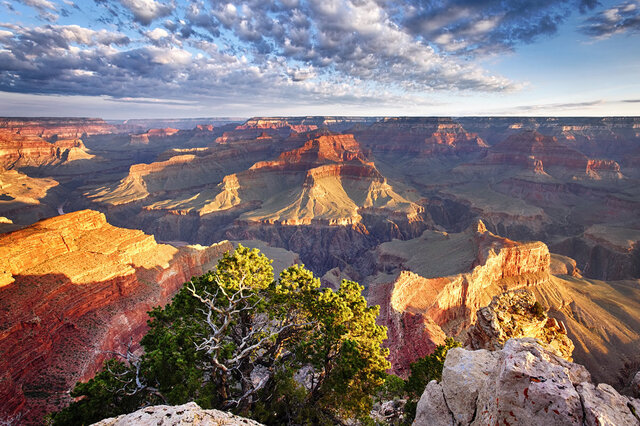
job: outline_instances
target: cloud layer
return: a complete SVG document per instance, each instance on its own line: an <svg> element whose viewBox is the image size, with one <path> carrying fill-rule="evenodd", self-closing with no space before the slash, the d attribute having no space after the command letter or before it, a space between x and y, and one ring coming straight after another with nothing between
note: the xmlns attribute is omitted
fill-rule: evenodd
<svg viewBox="0 0 640 426"><path fill-rule="evenodd" d="M490 72L479 65L482 59L553 34L572 12L585 13L598 6L595 0L554 1L548 0L416 0L409 2L389 0L232 0L228 3L218 2L163 0L96 0L90 5L69 0L19 0L38 14L34 23L0 22L0 90L19 93L106 96L125 99L213 100L232 102L240 97L250 97L253 102L271 102L275 99L289 103L428 102L429 93L440 91L483 92L506 92L518 89L520 83ZM638 13L633 2L592 15L583 28L584 33L597 37L625 30L638 31ZM94 17L81 25L67 23L82 15Z"/></svg>

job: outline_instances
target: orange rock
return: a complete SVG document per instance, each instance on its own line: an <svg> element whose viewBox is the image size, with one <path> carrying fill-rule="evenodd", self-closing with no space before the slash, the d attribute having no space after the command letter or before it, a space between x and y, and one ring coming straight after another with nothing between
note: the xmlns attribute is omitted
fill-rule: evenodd
<svg viewBox="0 0 640 426"><path fill-rule="evenodd" d="M44 220L22 230L0 235L0 349L0 371L4 372L0 379L0 416L5 417L24 412L23 421L38 421L39 417L66 400L65 394L77 381L91 378L109 356L106 351L121 350L129 340L137 343L146 330L149 309L166 304L185 281L210 269L224 252L232 249L231 243L224 242L207 247L195 246L176 247L156 243L155 238L139 231L113 227L107 223L103 214L88 209Z"/></svg>

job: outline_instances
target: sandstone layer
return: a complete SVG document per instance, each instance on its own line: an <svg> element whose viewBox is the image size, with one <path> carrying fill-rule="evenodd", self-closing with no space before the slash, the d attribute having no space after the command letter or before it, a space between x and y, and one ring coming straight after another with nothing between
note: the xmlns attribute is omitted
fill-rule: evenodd
<svg viewBox="0 0 640 426"><path fill-rule="evenodd" d="M472 325L480 318L486 341L495 342L487 335L509 337L525 336L532 333L550 342L557 338L553 346L564 356L571 355L570 339L575 346L572 357L587 367L597 380L609 383L621 389L628 385L629 367L639 362L638 342L640 338L640 286L637 280L605 282L583 278L573 260L564 256L550 255L547 246L540 242L520 243L491 234L479 224L462 233L451 234L426 230L420 238L384 243L376 249L373 256L363 257L361 264L354 263L355 270L347 268L332 272L332 281L350 277L365 283L369 302L381 306L380 323L388 327L388 345L394 371L401 375L407 374L409 363L429 353L448 336L454 336L461 341L466 341ZM505 322L515 317L501 309L504 324L489 310L487 319L480 310L506 291L524 289L533 294L550 319L535 321L530 318L518 318L517 324L526 319L519 327Z"/></svg>
<svg viewBox="0 0 640 426"><path fill-rule="evenodd" d="M393 370L402 375L407 374L409 363L431 352L437 344L443 343L445 335L458 335L475 322L475 314L478 309L489 304L493 297L506 291L540 284L549 279L550 257L548 249L542 242L519 243L495 235L486 230L481 221L463 233L450 234L427 231L419 239L402 242L385 243L378 250L379 256L378 267L389 272L379 272L370 283L368 291L370 302L381 305L380 323L388 327L390 358Z"/></svg>
<svg viewBox="0 0 640 426"><path fill-rule="evenodd" d="M23 413L22 421L27 424L41 421L41 416L67 402L66 392L78 381L90 379L108 356L107 351L122 350L130 342L137 343L146 330L147 313L152 307L166 304L183 283L211 268L223 253L233 248L230 243L224 242L207 247L197 246L175 247L156 243L155 238L139 231L113 227L107 223L103 214L86 209L44 220L22 230L0 235L0 364L1 376L0 415L7 417Z"/></svg>
<svg viewBox="0 0 640 426"><path fill-rule="evenodd" d="M25 136L37 136L46 139L54 138L59 139L75 139L83 137L85 135L112 133L116 131L115 127L98 118L20 118L16 117L14 118L0 118L0 134L17 134Z"/></svg>
<svg viewBox="0 0 640 426"><path fill-rule="evenodd" d="M483 350L471 351L460 348L451 349L447 354L440 383L433 381L428 384L418 404L414 425L476 425L499 424L511 425L522 424L567 425L636 425L640 423L640 400L621 395L608 384L592 384L590 375L583 366L569 362L538 344L534 338L510 339L502 350L495 352Z"/></svg>

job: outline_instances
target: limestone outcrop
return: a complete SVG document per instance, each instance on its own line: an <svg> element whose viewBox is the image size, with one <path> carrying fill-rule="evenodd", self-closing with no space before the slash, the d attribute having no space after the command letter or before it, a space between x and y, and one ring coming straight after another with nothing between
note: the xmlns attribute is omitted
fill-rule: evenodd
<svg viewBox="0 0 640 426"><path fill-rule="evenodd" d="M117 228L107 223L104 215L95 211L85 210L46 219L24 229L0 235L0 381L0 416L4 418L23 413L23 422L38 422L40 416L64 403L68 397L66 393L77 381L90 379L108 356L107 351L122 351L130 341L136 344L146 331L149 310L170 300L185 281L212 268L223 253L234 248L226 241L209 247L195 246L175 247L157 243L153 237L136 230Z"/></svg>
<svg viewBox="0 0 640 426"><path fill-rule="evenodd" d="M451 349L447 354L440 383L433 381L428 384L418 404L416 418L413 424L417 426L439 424L445 425L530 424L559 425L636 425L640 423L640 400L624 397L607 384L592 385L590 375L583 366L569 362L541 346L534 338L510 339L500 351L492 352L483 349L474 351L460 348Z"/></svg>
<svg viewBox="0 0 640 426"><path fill-rule="evenodd" d="M221 426L234 426L238 425L259 426L261 423L225 412L213 409L207 410L200 408L194 401L186 404L175 406L160 405L143 408L133 413L103 420L92 425L95 426L150 426L163 425L167 426L182 425Z"/></svg>
<svg viewBox="0 0 640 426"><path fill-rule="evenodd" d="M526 289L520 289L495 296L489 305L478 310L476 323L469 331L467 337L467 345L472 349L486 349L494 351L501 349L509 339L527 337L535 338L549 350L559 356L572 362L572 353L574 349L574 345L567 335L566 326L555 318L550 318L531 292Z"/></svg>

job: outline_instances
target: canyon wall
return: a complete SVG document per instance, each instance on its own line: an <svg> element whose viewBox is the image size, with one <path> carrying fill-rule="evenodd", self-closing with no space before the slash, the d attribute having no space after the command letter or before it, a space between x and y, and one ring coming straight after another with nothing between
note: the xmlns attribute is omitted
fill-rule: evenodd
<svg viewBox="0 0 640 426"><path fill-rule="evenodd" d="M156 243L154 238L139 231L113 227L107 223L103 214L94 211L84 210L44 220L22 230L0 235L0 341L2 384L0 413L4 418L23 413L22 420L25 424L40 421L41 416L67 402L66 392L78 381L90 379L109 355L108 351L122 351L129 342L137 343L146 330L147 312L155 306L166 304L183 283L213 267L220 256L234 247L225 241L208 247L196 246L175 247Z"/></svg>

